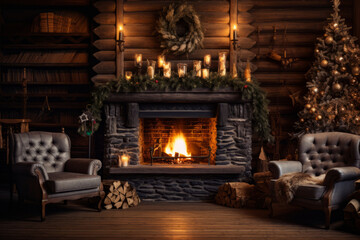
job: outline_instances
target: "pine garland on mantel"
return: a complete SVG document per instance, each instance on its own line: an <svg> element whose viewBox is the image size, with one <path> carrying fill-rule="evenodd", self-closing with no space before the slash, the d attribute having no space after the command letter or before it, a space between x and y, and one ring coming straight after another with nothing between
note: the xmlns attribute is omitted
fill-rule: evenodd
<svg viewBox="0 0 360 240"><path fill-rule="evenodd" d="M94 120L93 131L97 130L101 121L101 116L103 105L104 103L112 93L121 93L154 91L165 92L175 92L181 90L190 90L198 88L204 88L215 91L218 89L226 88L230 88L238 92L242 100L250 100L252 103L252 122L253 130L265 141L272 141L271 131L268 119L268 104L269 102L264 91L255 80L248 82L238 78L233 78L229 75L221 76L217 73L211 73L209 78L205 79L188 74L185 77L179 78L177 74L173 72L171 79L156 75L152 80L146 75L134 76L130 81L123 78L111 81L103 85L98 86L92 93L92 103L87 106L86 112L90 112ZM92 134L83 124L78 130L79 134L84 136Z"/></svg>

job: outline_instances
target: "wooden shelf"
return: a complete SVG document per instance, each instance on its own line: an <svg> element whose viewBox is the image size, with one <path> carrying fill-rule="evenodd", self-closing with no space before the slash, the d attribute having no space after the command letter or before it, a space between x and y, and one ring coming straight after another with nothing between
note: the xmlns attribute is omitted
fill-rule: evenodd
<svg viewBox="0 0 360 240"><path fill-rule="evenodd" d="M63 37L89 37L90 35L89 33L71 32L68 33L64 32L34 32L26 33L22 32L20 33L6 33L2 34L2 37L58 37L56 36Z"/></svg>
<svg viewBox="0 0 360 240"><path fill-rule="evenodd" d="M27 83L28 87L30 85L78 85L82 86L85 85L89 85L90 83L91 82L86 83L68 82L29 82ZM0 82L0 85L17 85L22 86L22 82Z"/></svg>
<svg viewBox="0 0 360 240"><path fill-rule="evenodd" d="M82 44L6 44L2 45L2 48L8 50L12 50L27 49L31 50L32 49L85 49L89 47L89 44L85 43L80 43Z"/></svg>
<svg viewBox="0 0 360 240"><path fill-rule="evenodd" d="M90 65L87 63L1 63L0 66L11 67L87 67Z"/></svg>
<svg viewBox="0 0 360 240"><path fill-rule="evenodd" d="M28 6L87 6L90 4L90 0L39 0L35 1L23 0L11 0L13 1L9 1L2 3L5 6L16 6L18 7L19 5Z"/></svg>

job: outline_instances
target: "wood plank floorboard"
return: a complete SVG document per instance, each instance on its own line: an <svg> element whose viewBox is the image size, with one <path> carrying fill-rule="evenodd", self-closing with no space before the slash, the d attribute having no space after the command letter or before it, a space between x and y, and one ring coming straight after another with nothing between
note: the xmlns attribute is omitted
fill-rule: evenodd
<svg viewBox="0 0 360 240"><path fill-rule="evenodd" d="M9 200L0 193L0 203L2 207L0 211L0 239L95 239L146 239L155 240L172 239L177 240L192 239L196 240L215 239L225 240L230 239L266 239L295 240L312 239L316 240L323 239L360 239L360 235L356 235L344 228L341 218L341 212L336 213L330 230L323 229L323 214L319 212L287 207L276 206L275 218L269 218L267 209L236 209L220 206L213 203L191 202L143 202L137 207L124 210L105 210L98 212L90 206L87 200L72 201L67 204L48 204L46 222L40 222L38 206L27 203L19 206L15 200L12 208L6 208Z"/></svg>

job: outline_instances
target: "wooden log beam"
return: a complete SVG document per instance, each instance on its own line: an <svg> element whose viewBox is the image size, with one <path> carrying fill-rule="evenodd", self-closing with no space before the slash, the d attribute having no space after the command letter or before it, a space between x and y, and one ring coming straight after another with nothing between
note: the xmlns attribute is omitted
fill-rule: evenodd
<svg viewBox="0 0 360 240"><path fill-rule="evenodd" d="M116 6L115 1L97 1L92 5L100 12L115 12Z"/></svg>
<svg viewBox="0 0 360 240"><path fill-rule="evenodd" d="M115 48L115 39L101 39L94 41L93 44L97 49L102 50L114 50Z"/></svg>
<svg viewBox="0 0 360 240"><path fill-rule="evenodd" d="M232 41L230 40L235 40L233 36L234 31L233 27L238 27L237 19L238 9L237 11L238 5L238 4L237 0L230 0L230 13L229 11L230 19L230 23L229 30L230 34L229 38L230 42L229 40L230 57L229 55L230 63L230 73L232 73L234 68L236 68L237 64L237 46L234 46Z"/></svg>
<svg viewBox="0 0 360 240"><path fill-rule="evenodd" d="M127 1L124 6L124 11L127 12L141 12L160 11L164 8L163 7L167 6L172 3L174 2L172 1L139 1L135 2ZM206 3L199 1L201 2L190 2L190 4L194 6L195 11L200 12L228 12L229 10L229 2L227 1L206 1Z"/></svg>
<svg viewBox="0 0 360 240"><path fill-rule="evenodd" d="M116 79L116 78L115 74L99 74L95 75L95 76L91 78L91 81L97 84L101 84L106 83L112 80Z"/></svg>
<svg viewBox="0 0 360 240"><path fill-rule="evenodd" d="M106 24L108 25L103 24L93 29L93 31L99 38L104 39L114 39L115 37L116 32L115 29L115 25L111 24Z"/></svg>
<svg viewBox="0 0 360 240"><path fill-rule="evenodd" d="M92 68L96 73L103 74L111 74L115 73L115 61L103 61L97 64Z"/></svg>
<svg viewBox="0 0 360 240"><path fill-rule="evenodd" d="M100 24L116 24L115 17L115 13L101 13L97 15L96 15L93 20L97 23Z"/></svg>
<svg viewBox="0 0 360 240"><path fill-rule="evenodd" d="M115 52L116 50L116 74L117 78L118 78L124 75L124 51L122 51L119 41L116 45ZM124 5L124 1L122 0L116 0L116 32L120 31L120 27L122 27L124 30L124 9L123 11ZM119 34L116 34L115 40L119 40Z"/></svg>
<svg viewBox="0 0 360 240"><path fill-rule="evenodd" d="M110 61L115 60L116 55L115 51L99 51L93 54L93 55L97 60L102 61Z"/></svg>

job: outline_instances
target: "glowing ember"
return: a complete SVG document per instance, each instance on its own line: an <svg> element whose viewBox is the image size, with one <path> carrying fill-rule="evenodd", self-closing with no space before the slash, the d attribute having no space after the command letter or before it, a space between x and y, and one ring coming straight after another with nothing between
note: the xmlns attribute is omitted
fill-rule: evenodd
<svg viewBox="0 0 360 240"><path fill-rule="evenodd" d="M191 153L188 153L185 138L182 133L178 133L173 139L172 137L172 142L170 139L169 141L167 145L166 144L165 153L168 154L170 156L175 157L175 155L182 156L191 157Z"/></svg>

